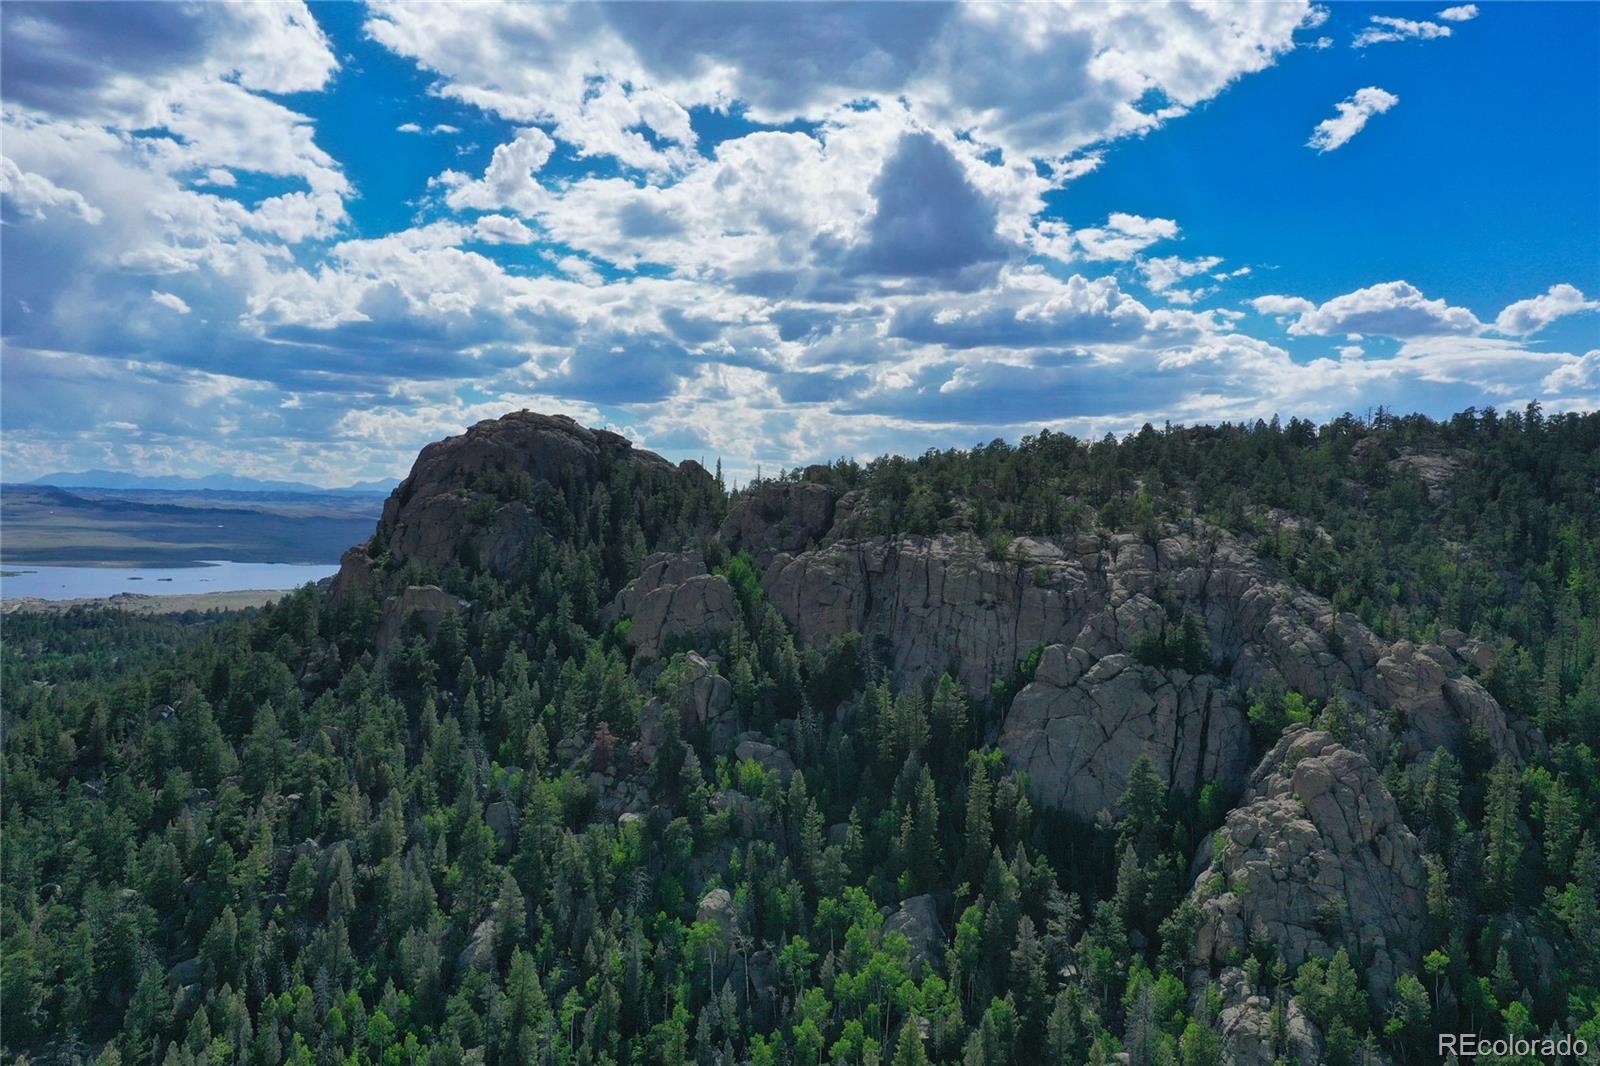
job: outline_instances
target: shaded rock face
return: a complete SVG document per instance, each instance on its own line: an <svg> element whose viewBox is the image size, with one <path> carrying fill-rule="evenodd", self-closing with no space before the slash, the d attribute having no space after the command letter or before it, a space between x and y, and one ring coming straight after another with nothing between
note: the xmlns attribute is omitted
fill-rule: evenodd
<svg viewBox="0 0 1600 1066"><path fill-rule="evenodd" d="M429 637L433 637L445 615L461 608L461 600L435 585L408 586L398 594L386 598L380 617L377 635L377 646L381 649L389 648L401 635L406 617L414 612Z"/></svg>
<svg viewBox="0 0 1600 1066"><path fill-rule="evenodd" d="M715 672L707 660L697 653L689 652L684 661L685 670L679 685L679 699L684 723L707 732L714 750L721 750L738 730L731 712L733 693L731 682Z"/></svg>
<svg viewBox="0 0 1600 1066"><path fill-rule="evenodd" d="M472 488L480 476L525 476L533 482L560 486L566 478L579 485L594 484L618 464L639 464L666 478L680 472L655 453L635 449L624 436L586 428L569 418L522 411L479 423L460 435L432 443L421 451L410 473L386 501L378 532L393 557L443 567L467 554L494 573L504 575L512 570L541 522L534 508L521 501L500 501ZM343 566L335 587L346 585Z"/></svg>
<svg viewBox="0 0 1600 1066"><path fill-rule="evenodd" d="M496 948L496 932L493 918L489 917L482 920L474 929L466 945L457 957L456 966L458 974L466 972L474 967L485 968L493 964Z"/></svg>
<svg viewBox="0 0 1600 1066"><path fill-rule="evenodd" d="M1365 966L1369 990L1380 1005L1389 1002L1398 973L1415 969L1425 917L1425 874L1418 841L1401 820L1396 803L1369 762L1323 733L1300 726L1290 728L1254 772L1245 799L1196 859L1201 869L1194 888L1202 910L1193 959L1200 965L1225 964L1242 958L1253 934L1274 942L1291 968L1345 946L1358 966Z"/></svg>
<svg viewBox="0 0 1600 1066"><path fill-rule="evenodd" d="M1035 800L1087 820L1115 805L1126 787L1128 774L1141 754L1148 754L1171 788L1194 794L1208 781L1235 792L1243 784L1250 741L1248 723L1236 702L1213 676L1190 676L1178 670L1160 671L1138 665L1128 655L1116 654L1095 661L1081 648L1069 650L1058 644L1046 648L1033 681L1018 694L1005 720L999 744L1015 766L1027 772Z"/></svg>
<svg viewBox="0 0 1600 1066"><path fill-rule="evenodd" d="M881 934L899 933L906 937L911 946L913 963L919 967L936 963L945 944L945 936L939 920L937 904L933 896L924 894L906 899L884 921Z"/></svg>
<svg viewBox="0 0 1600 1066"><path fill-rule="evenodd" d="M737 918L731 894L727 889L717 888L705 893L697 904L696 915L696 922L713 922L720 928L724 937L731 939L737 924Z"/></svg>
<svg viewBox="0 0 1600 1066"><path fill-rule="evenodd" d="M786 751L760 739L758 734L743 734L735 746L734 757L738 762L753 761L758 763L766 770L778 775L781 780L786 781L794 773L795 767L792 759Z"/></svg>
<svg viewBox="0 0 1600 1066"><path fill-rule="evenodd" d="M514 845L521 820L520 811L516 804L508 800L499 800L489 804L485 810L485 821L494 833L502 846L509 847Z"/></svg>
<svg viewBox="0 0 1600 1066"><path fill-rule="evenodd" d="M608 772L594 771L587 775L586 781L594 798L596 809L604 818L614 822L620 821L624 815L632 814L641 815L648 811L650 799L646 785L640 781L625 777L619 777Z"/></svg>
<svg viewBox="0 0 1600 1066"><path fill-rule="evenodd" d="M883 638L893 648L891 665L902 678L953 665L970 693L984 694L993 678L1008 677L1034 644L1067 640L1079 630L1089 608L1090 586L1080 561L1049 542L1020 537L1011 547L1020 563L991 559L973 537L903 537L841 542L796 556L778 555L763 575L766 593L806 646L823 647L831 639L860 630L868 639Z"/></svg>
<svg viewBox="0 0 1600 1066"><path fill-rule="evenodd" d="M367 546L363 544L354 546L346 550L341 557L339 570L329 582L328 593L330 603L336 608L358 593L371 593L374 585L373 569Z"/></svg>
<svg viewBox="0 0 1600 1066"><path fill-rule="evenodd" d="M729 681L717 674L709 662L696 652L690 652L681 659L681 672L667 697L679 710L681 724L690 730L703 731L712 750L722 750L731 743L738 730L732 707L732 687ZM664 736L661 721L662 704L660 699L650 699L640 713L640 756L652 760Z"/></svg>
<svg viewBox="0 0 1600 1066"><path fill-rule="evenodd" d="M627 638L635 653L635 663L660 658L666 643L674 637L711 641L731 631L739 611L732 588L721 575L706 574L704 563L697 554L657 555L648 560L643 573L620 591L603 615L608 624L624 617L632 618Z"/></svg>
<svg viewBox="0 0 1600 1066"><path fill-rule="evenodd" d="M828 533L834 521L835 499L832 489L825 485L806 482L766 482L738 501L729 511L719 531L719 539L732 551L748 551L763 568L779 552L798 553Z"/></svg>
<svg viewBox="0 0 1600 1066"><path fill-rule="evenodd" d="M1438 505L1449 499L1449 484L1464 463L1456 456L1405 449L1387 464L1391 470L1407 470L1415 473L1422 482L1430 504Z"/></svg>
<svg viewBox="0 0 1600 1066"><path fill-rule="evenodd" d="M730 974L722 988L733 996L738 1010L752 1010L757 1026L770 1025L777 1015L778 969L776 961L771 951L764 949L749 953L736 953L730 961Z"/></svg>
<svg viewBox="0 0 1600 1066"><path fill-rule="evenodd" d="M1284 1060L1302 1063L1313 1063L1322 1061L1322 1036L1296 997L1287 1000L1283 1022L1283 1034L1286 1045L1281 1056L1274 1046L1273 1020L1271 1016L1274 1006L1272 1000L1250 988L1243 971L1236 966L1223 971L1219 981L1224 1001L1216 1026L1224 1044L1225 1061L1236 1066L1269 1066Z"/></svg>

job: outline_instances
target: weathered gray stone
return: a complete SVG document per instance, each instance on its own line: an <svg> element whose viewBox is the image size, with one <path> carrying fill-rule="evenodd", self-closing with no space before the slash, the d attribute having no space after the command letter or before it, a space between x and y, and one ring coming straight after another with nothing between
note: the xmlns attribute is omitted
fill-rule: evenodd
<svg viewBox="0 0 1600 1066"><path fill-rule="evenodd" d="M1427 754L1440 745L1458 750L1473 728L1485 735L1494 753L1517 755L1527 745L1509 728L1499 704L1462 671L1466 663L1453 652L1383 642L1351 615L1335 613L1327 601L1289 583L1258 555L1224 532L1203 528L1150 543L1128 534L1082 536L1060 540L1018 537L999 558L973 536L905 536L837 541L799 555L777 554L763 577L766 592L806 646L823 647L833 638L860 631L873 647L886 646L895 675L906 679L953 666L971 697L983 699L996 679L1009 679L1032 648L1041 643L1084 652L1085 666L1129 650L1136 637L1163 624L1169 603L1196 613L1204 623L1210 661L1226 665L1225 683L1242 692L1277 681L1323 704L1340 696L1381 724L1392 710L1402 725L1400 744L1407 759ZM1384 751L1392 738L1374 735L1369 748Z"/></svg>
<svg viewBox="0 0 1600 1066"><path fill-rule="evenodd" d="M737 915L733 905L731 893L726 889L716 888L705 893L697 903L696 922L714 922L722 931L724 943L729 942L737 927Z"/></svg>
<svg viewBox="0 0 1600 1066"><path fill-rule="evenodd" d="M832 489L823 484L785 481L768 481L760 484L734 503L720 527L719 538L732 551L748 551L760 566L764 566L779 552L800 552L827 533L834 522L835 498Z"/></svg>
<svg viewBox="0 0 1600 1066"><path fill-rule="evenodd" d="M456 965L458 973L463 973L475 967L482 969L492 966L495 960L496 946L496 929L493 917L486 917L474 929L466 945L458 956Z"/></svg>
<svg viewBox="0 0 1600 1066"><path fill-rule="evenodd" d="M1252 934L1267 936L1292 968L1314 956L1329 956L1342 945L1366 971L1369 991L1381 1005L1389 1002L1397 974L1415 969L1425 917L1425 875L1418 841L1401 820L1396 803L1369 762L1322 732L1291 726L1253 774L1243 805L1233 811L1196 861L1202 867L1194 886L1202 916L1194 950L1197 964L1232 964L1242 958Z"/></svg>
<svg viewBox="0 0 1600 1066"><path fill-rule="evenodd" d="M513 845L516 841L517 831L521 821L520 811L515 803L508 800L499 800L489 804L485 810L485 821L503 846Z"/></svg>
<svg viewBox="0 0 1600 1066"><path fill-rule="evenodd" d="M924 894L903 900L897 909L885 919L881 934L898 933L906 937L911 946L913 962L919 967L939 962L945 943L945 937L939 918L937 904L931 895Z"/></svg>
<svg viewBox="0 0 1600 1066"><path fill-rule="evenodd" d="M1218 981L1224 1002L1218 1020L1218 1030L1224 1045L1225 1061L1235 1066L1270 1066L1279 1061L1314 1063L1321 1061L1322 1049L1321 1035L1304 1011L1297 998L1290 996L1285 1005L1283 1049L1275 1047L1272 1016L1273 1001L1249 986L1243 971L1237 967L1229 967L1222 972Z"/></svg>
<svg viewBox="0 0 1600 1066"><path fill-rule="evenodd" d="M414 613L429 638L433 637L446 614L459 610L462 604L458 598L434 585L408 586L398 594L387 598L383 606L377 633L377 644L380 649L390 647L404 632L403 626L406 618Z"/></svg>
<svg viewBox="0 0 1600 1066"><path fill-rule="evenodd" d="M607 612L607 618L631 617L627 640L635 652L636 661L649 661L659 658L667 641L673 637L709 642L731 631L739 612L732 588L722 576L706 574L698 556L686 555L673 557L654 557L643 573L620 592Z"/></svg>
<svg viewBox="0 0 1600 1066"><path fill-rule="evenodd" d="M510 573L524 556L529 539L543 526L537 508L518 498L501 498L476 488L486 479L503 482L516 478L557 487L570 482L584 487L599 482L605 470L623 464L637 465L649 477L665 479L705 475L703 469L676 468L656 454L634 448L624 436L586 428L569 418L522 411L478 423L462 434L430 444L421 451L408 476L386 500L378 534L395 560L414 560L441 569L466 556L498 575ZM338 588L347 584L342 568Z"/></svg>
<svg viewBox="0 0 1600 1066"><path fill-rule="evenodd" d="M737 761L754 761L760 764L767 770L777 774L785 781L795 771L793 761L787 752L761 740L748 738L738 741L734 753Z"/></svg>
<svg viewBox="0 0 1600 1066"><path fill-rule="evenodd" d="M1169 786L1194 795L1208 781L1235 792L1243 785L1250 743L1248 721L1214 678L1142 667L1122 653L1092 662L1084 649L1052 645L1045 651L1034 681L1019 693L1005 719L999 745L1018 769L1026 770L1034 802L1069 812L1086 821L1115 806L1140 755L1148 755Z"/></svg>

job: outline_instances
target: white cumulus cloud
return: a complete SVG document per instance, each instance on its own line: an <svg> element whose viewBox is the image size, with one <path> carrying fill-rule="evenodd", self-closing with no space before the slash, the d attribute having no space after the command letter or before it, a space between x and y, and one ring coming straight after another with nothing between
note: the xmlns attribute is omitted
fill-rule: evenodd
<svg viewBox="0 0 1600 1066"><path fill-rule="evenodd" d="M1494 323L1495 330L1502 334L1522 336L1537 332L1563 316L1600 309L1600 301L1587 299L1581 291L1571 284L1561 283L1553 286L1544 294L1514 302L1501 311Z"/></svg>
<svg viewBox="0 0 1600 1066"><path fill-rule="evenodd" d="M1428 40L1449 37L1453 34L1451 27L1424 20L1411 20L1389 16L1370 16L1370 24L1353 40L1353 46L1359 48L1378 43L1395 42L1416 39Z"/></svg>
<svg viewBox="0 0 1600 1066"><path fill-rule="evenodd" d="M1371 334L1399 338L1412 338L1445 335L1469 335L1481 332L1484 327L1468 309L1450 306L1442 299L1428 299L1414 286L1404 281L1394 281L1374 285L1335 297L1320 305L1299 297L1272 295L1255 298L1250 304L1260 313L1293 318L1287 331L1296 335L1335 336L1357 334Z"/></svg>
<svg viewBox="0 0 1600 1066"><path fill-rule="evenodd" d="M1332 151L1344 145L1363 129L1373 116L1388 111L1400 101L1398 96L1376 87L1366 87L1359 90L1351 97L1336 104L1336 115L1318 124L1306 145L1323 153Z"/></svg>

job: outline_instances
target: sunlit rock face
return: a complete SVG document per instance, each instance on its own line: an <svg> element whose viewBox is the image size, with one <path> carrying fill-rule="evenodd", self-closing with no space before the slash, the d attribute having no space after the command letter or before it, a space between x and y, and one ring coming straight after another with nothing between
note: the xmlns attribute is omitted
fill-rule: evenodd
<svg viewBox="0 0 1600 1066"><path fill-rule="evenodd" d="M1201 967L1239 962L1254 935L1274 943L1291 969L1311 957L1332 955L1342 945L1365 971L1370 992L1380 1004L1389 1002L1398 973L1414 970L1425 923L1425 872L1418 841L1401 819L1396 802L1369 761L1322 732L1296 725L1286 732L1253 773L1242 805L1230 812L1222 829L1202 848L1194 893L1202 912L1193 957Z"/></svg>

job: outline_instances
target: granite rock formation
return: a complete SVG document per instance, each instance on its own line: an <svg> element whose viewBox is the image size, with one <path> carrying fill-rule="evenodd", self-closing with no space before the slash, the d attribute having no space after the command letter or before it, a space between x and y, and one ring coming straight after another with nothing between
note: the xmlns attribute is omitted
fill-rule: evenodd
<svg viewBox="0 0 1600 1066"><path fill-rule="evenodd" d="M1397 974L1415 969L1425 917L1425 873L1418 841L1402 821L1397 804L1370 763L1323 732L1296 725L1287 731L1254 772L1242 805L1228 814L1224 827L1201 849L1194 891L1202 912L1193 958L1198 965L1227 965L1242 959L1253 935L1268 938L1292 968L1314 956L1330 956L1342 945L1366 972L1369 991L1380 1005L1389 1001Z"/></svg>

